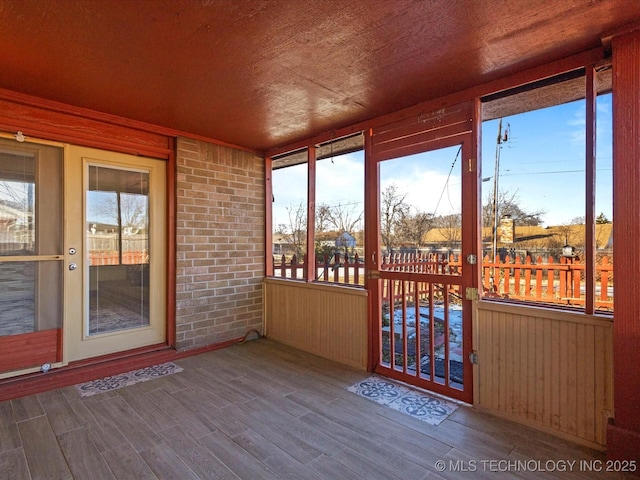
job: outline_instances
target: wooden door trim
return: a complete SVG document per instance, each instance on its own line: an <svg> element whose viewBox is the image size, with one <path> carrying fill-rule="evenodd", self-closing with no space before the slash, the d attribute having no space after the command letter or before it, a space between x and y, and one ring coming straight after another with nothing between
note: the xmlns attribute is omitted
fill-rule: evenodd
<svg viewBox="0 0 640 480"><path fill-rule="evenodd" d="M405 137L397 141L393 147L384 152L375 152L375 132L371 131L365 137L365 191L370 194L365 201L367 252L365 263L368 273L366 286L370 294L370 358L368 363L372 370L402 381L407 381L406 374L380 364L381 336L378 317L381 307L381 290L379 276L379 265L372 259L380 253L380 206L379 194L380 184L379 165L383 161L460 145L462 149L460 172L463 185L461 202L462 228L461 260L464 264L461 277L442 275L421 274L430 282L456 284L477 289L479 267L465 261L467 255L474 254L480 261L479 218L479 175L477 151L477 120L480 114L480 102L476 101L452 107L451 116L444 108L433 117L452 118L455 123L450 129L445 122L433 129L428 123L423 126L412 120L405 125L398 124L393 128L400 128ZM460 290L463 297L463 354L462 363L464 383L463 391L437 384L433 379L428 381L416 375L411 382L440 394L451 396L469 403L473 402L474 382L473 367L465 357L473 349L473 302L464 298L465 291ZM402 280L416 280L416 274L393 272L385 272L386 278ZM385 136L385 144L395 143L391 137ZM468 115L468 121L460 121L462 117L460 111ZM372 279L371 272L375 272L376 279ZM420 142L414 141L418 135Z"/></svg>

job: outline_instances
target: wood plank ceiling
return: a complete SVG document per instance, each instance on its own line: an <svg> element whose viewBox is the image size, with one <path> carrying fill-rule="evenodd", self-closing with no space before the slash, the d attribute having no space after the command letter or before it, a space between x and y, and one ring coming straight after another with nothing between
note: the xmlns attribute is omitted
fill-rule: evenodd
<svg viewBox="0 0 640 480"><path fill-rule="evenodd" d="M0 0L0 88L11 90L175 129L263 151L391 112L601 45L601 37L615 28L640 20L640 1L627 0L179 0Z"/></svg>

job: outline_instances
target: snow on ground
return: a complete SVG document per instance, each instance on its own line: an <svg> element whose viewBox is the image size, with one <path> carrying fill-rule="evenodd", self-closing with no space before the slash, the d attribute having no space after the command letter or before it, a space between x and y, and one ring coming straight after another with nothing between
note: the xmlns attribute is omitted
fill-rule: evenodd
<svg viewBox="0 0 640 480"><path fill-rule="evenodd" d="M462 326L462 305L449 305L450 352L450 360L458 361L462 362L462 341L463 337ZM430 306L419 306L420 316L420 325L423 329L428 327L429 323ZM416 312L415 308L407 306L406 315L407 327L415 327L416 323ZM397 331L402 328L402 307L394 309L394 325L398 326L393 329ZM445 316L444 305L436 303L434 306L434 318L444 321ZM444 346L441 346L436 349L436 356L440 358L444 358Z"/></svg>

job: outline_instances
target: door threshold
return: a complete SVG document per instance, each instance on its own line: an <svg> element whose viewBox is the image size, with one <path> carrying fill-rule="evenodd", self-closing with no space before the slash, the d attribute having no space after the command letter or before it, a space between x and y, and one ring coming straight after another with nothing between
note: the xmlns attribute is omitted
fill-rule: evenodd
<svg viewBox="0 0 640 480"><path fill-rule="evenodd" d="M172 347L162 344L114 354L73 362L63 367L53 369L46 373L40 372L8 378L0 380L0 402L69 386L118 374L203 353L230 346L243 339L239 338L187 351L178 351Z"/></svg>

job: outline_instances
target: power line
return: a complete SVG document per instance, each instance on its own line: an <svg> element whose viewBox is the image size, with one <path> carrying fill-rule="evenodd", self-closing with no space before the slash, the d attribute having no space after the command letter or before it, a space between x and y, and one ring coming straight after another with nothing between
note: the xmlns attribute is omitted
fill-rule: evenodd
<svg viewBox="0 0 640 480"><path fill-rule="evenodd" d="M559 171L550 171L534 172L512 173L508 173L500 174L500 177L514 176L533 175L559 174L574 173L585 173L585 170L561 170ZM612 170L610 169L603 169L599 171Z"/></svg>
<svg viewBox="0 0 640 480"><path fill-rule="evenodd" d="M459 148L453 161L446 181L442 191L440 197L434 210L433 216L435 217L441 201L444 194L447 189L449 181L450 178L454 167L460 154L462 149L462 144Z"/></svg>

